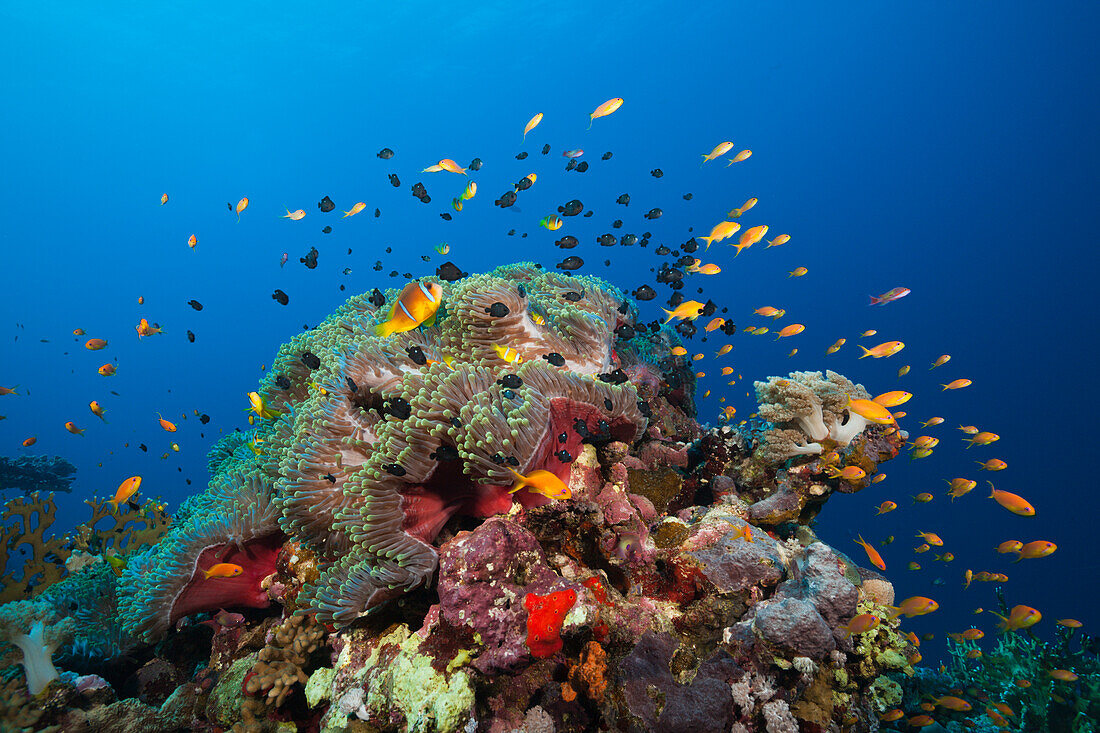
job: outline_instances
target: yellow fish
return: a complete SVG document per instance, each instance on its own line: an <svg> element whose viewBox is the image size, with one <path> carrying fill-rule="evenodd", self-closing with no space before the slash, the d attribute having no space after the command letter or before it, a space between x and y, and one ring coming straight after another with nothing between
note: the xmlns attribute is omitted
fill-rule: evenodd
<svg viewBox="0 0 1100 733"><path fill-rule="evenodd" d="M799 334L805 330L805 325L796 323L795 324L791 324L778 331L776 340L787 337Z"/></svg>
<svg viewBox="0 0 1100 733"><path fill-rule="evenodd" d="M438 164L442 170L458 174L467 175L466 170L468 169L460 167L453 159L441 159Z"/></svg>
<svg viewBox="0 0 1100 733"><path fill-rule="evenodd" d="M725 141L715 146L709 154L702 154L703 160L701 165L711 161L731 150L733 146L733 142Z"/></svg>
<svg viewBox="0 0 1100 733"><path fill-rule="evenodd" d="M498 344L493 344L492 347L500 359L501 359L509 363L522 363L524 359L516 350L510 347L504 347Z"/></svg>
<svg viewBox="0 0 1100 733"><path fill-rule="evenodd" d="M731 210L727 215L728 218L738 218L746 212L753 208L759 200L755 197L751 197L741 207Z"/></svg>
<svg viewBox="0 0 1100 733"><path fill-rule="evenodd" d="M236 203L235 211L238 217L238 223L240 220L240 214L248 207L249 203L249 199L247 197L243 197Z"/></svg>
<svg viewBox="0 0 1100 733"><path fill-rule="evenodd" d="M794 270L788 273L789 277L800 277L805 275L808 273L808 269L805 267L799 267Z"/></svg>
<svg viewBox="0 0 1100 733"><path fill-rule="evenodd" d="M589 128L590 130L595 119L607 116L613 113L620 108L624 100L621 98L612 98L598 106L590 115L590 121Z"/></svg>
<svg viewBox="0 0 1100 733"><path fill-rule="evenodd" d="M296 221L303 219L307 213L303 209L299 209L292 212L287 208L287 213L281 218L287 218L291 220Z"/></svg>
<svg viewBox="0 0 1100 733"><path fill-rule="evenodd" d="M104 416L105 412L105 408L102 407L98 401L93 400L89 403L89 407L93 414L97 416L106 423L106 421Z"/></svg>
<svg viewBox="0 0 1100 733"><path fill-rule="evenodd" d="M826 354L827 355L835 353L846 343L846 339L843 338L839 339L832 345L827 349Z"/></svg>
<svg viewBox="0 0 1100 733"><path fill-rule="evenodd" d="M163 193L160 200L160 204L163 206L164 205L168 202L169 198L167 193Z"/></svg>
<svg viewBox="0 0 1100 733"><path fill-rule="evenodd" d="M738 222L724 221L713 227L709 235L700 237L698 239L706 241L708 250L712 242L720 242L728 238L740 230L741 226Z"/></svg>
<svg viewBox="0 0 1100 733"><path fill-rule="evenodd" d="M140 487L142 480L142 476L132 476L123 481L118 488L113 498L107 502L110 505L112 512L117 513L118 507L129 500L134 495L135 495Z"/></svg>
<svg viewBox="0 0 1100 733"><path fill-rule="evenodd" d="M563 224L562 219L556 215L551 215L540 220L539 224L551 231L555 231L561 228Z"/></svg>
<svg viewBox="0 0 1100 733"><path fill-rule="evenodd" d="M535 115L529 120L524 129L523 136L523 140L525 140L525 135L539 125L543 118L543 113L540 112Z"/></svg>
<svg viewBox="0 0 1100 733"><path fill-rule="evenodd" d="M442 300L443 290L438 283L411 282L405 286L390 309L386 320L375 326L375 334L385 339L392 334L408 332L422 325L434 325L435 317Z"/></svg>
<svg viewBox="0 0 1100 733"><path fill-rule="evenodd" d="M477 189L477 185L475 181L469 181L463 191L461 197L464 201L472 199L476 195Z"/></svg>
<svg viewBox="0 0 1100 733"><path fill-rule="evenodd" d="M784 244L790 240L790 235L786 234L782 234L777 236L772 240L770 240L765 248L769 248L775 246L780 246Z"/></svg>
<svg viewBox="0 0 1100 733"><path fill-rule="evenodd" d="M363 211L366 207L366 202L356 202L350 210L342 212L345 214L342 218L347 218L355 215Z"/></svg>
<svg viewBox="0 0 1100 733"><path fill-rule="evenodd" d="M674 319L683 320L693 320L697 318L705 304L693 300L683 302L672 311L662 308L668 317L665 322L666 323Z"/></svg>
<svg viewBox="0 0 1100 733"><path fill-rule="evenodd" d="M768 225L758 225L751 228L742 233L738 244L734 245L737 250L735 257L745 248L749 247L761 240L768 231Z"/></svg>
<svg viewBox="0 0 1100 733"><path fill-rule="evenodd" d="M746 149L739 152L734 158L728 159L727 167L735 163L741 162L747 159L752 156L752 150Z"/></svg>
<svg viewBox="0 0 1100 733"><path fill-rule="evenodd" d="M563 500L571 498L571 492L568 486L554 474L549 471L541 469L533 471L526 476L509 467L509 470L517 480L509 493L514 493L524 488L552 499Z"/></svg>
<svg viewBox="0 0 1100 733"><path fill-rule="evenodd" d="M864 352L859 358L861 359L869 356L873 358L880 358L892 356L900 351L904 348L905 344L900 341L888 341L869 349L859 344L859 348Z"/></svg>

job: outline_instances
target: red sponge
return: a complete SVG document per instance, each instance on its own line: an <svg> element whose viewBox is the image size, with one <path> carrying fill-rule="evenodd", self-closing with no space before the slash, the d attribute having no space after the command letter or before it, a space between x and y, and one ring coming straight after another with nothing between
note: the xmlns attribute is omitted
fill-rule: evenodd
<svg viewBox="0 0 1100 733"><path fill-rule="evenodd" d="M563 643L560 637L560 631L566 615L576 601L577 595L574 590L569 589L551 593L547 595L527 594L523 603L529 612L527 623L528 634L527 644L533 656L540 658L550 657L558 652L562 647Z"/></svg>

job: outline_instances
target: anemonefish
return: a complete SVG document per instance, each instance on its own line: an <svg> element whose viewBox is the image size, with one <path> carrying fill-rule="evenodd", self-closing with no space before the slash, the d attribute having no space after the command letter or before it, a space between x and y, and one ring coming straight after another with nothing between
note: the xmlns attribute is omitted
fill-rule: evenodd
<svg viewBox="0 0 1100 733"><path fill-rule="evenodd" d="M434 324L436 314L441 303L443 292L442 287L437 283L424 283L417 281L406 285L390 309L386 320L378 324L375 328L376 335L385 338L394 333L408 332L422 325L430 326Z"/></svg>

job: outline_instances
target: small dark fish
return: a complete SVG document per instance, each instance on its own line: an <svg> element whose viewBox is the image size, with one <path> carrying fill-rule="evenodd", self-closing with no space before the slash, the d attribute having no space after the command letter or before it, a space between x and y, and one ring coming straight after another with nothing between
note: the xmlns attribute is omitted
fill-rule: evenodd
<svg viewBox="0 0 1100 733"><path fill-rule="evenodd" d="M148 449L146 445L142 443L143 444L139 444L139 448L144 452L148 452Z"/></svg>
<svg viewBox="0 0 1100 733"><path fill-rule="evenodd" d="M543 356L543 358L549 362L553 366L561 367L565 365L565 360L563 356L556 352L552 352Z"/></svg>
<svg viewBox="0 0 1100 733"><path fill-rule="evenodd" d="M187 331L187 336L188 340L190 343L194 343L196 338L194 333L192 331L188 330Z"/></svg>
<svg viewBox="0 0 1100 733"><path fill-rule="evenodd" d="M436 268L436 275L441 279L448 282L453 282L467 276L469 273L463 271L451 262L444 263Z"/></svg>
<svg viewBox="0 0 1100 733"><path fill-rule="evenodd" d="M481 159L475 157L470 163L468 167L471 170L475 171L479 171L482 167L483 163Z"/></svg>
<svg viewBox="0 0 1100 733"><path fill-rule="evenodd" d="M515 374L506 374L497 382L502 386L509 389L517 389L521 387L523 383L521 378Z"/></svg>
<svg viewBox="0 0 1100 733"><path fill-rule="evenodd" d="M708 317L712 315L717 312L717 305L713 301L708 299L704 305L701 311L700 315L704 317Z"/></svg>
<svg viewBox="0 0 1100 733"><path fill-rule="evenodd" d="M631 233L623 235L620 240L620 244L624 246L631 246L635 244L638 240L637 236Z"/></svg>
<svg viewBox="0 0 1100 733"><path fill-rule="evenodd" d="M693 196L693 194L689 192L690 193L685 193L683 196L683 200L688 201L692 200Z"/></svg>
<svg viewBox="0 0 1100 733"><path fill-rule="evenodd" d="M516 230L515 229L511 229L507 232L507 236L513 236L516 234Z"/></svg>
<svg viewBox="0 0 1100 733"><path fill-rule="evenodd" d="M311 352L307 351L300 356L300 359L309 369L314 370L320 367L321 363L320 358Z"/></svg>
<svg viewBox="0 0 1100 733"><path fill-rule="evenodd" d="M368 298L368 302L375 306L377 308L381 308L386 302L384 295L376 288L372 290L371 294Z"/></svg>
<svg viewBox="0 0 1100 733"><path fill-rule="evenodd" d="M387 160L391 159L395 156L395 152L391 149L386 146L377 153L377 157L381 159Z"/></svg>
<svg viewBox="0 0 1100 733"><path fill-rule="evenodd" d="M571 235L566 235L555 242L555 245L563 249L571 249L575 247L579 244L579 240L575 237Z"/></svg>
<svg viewBox="0 0 1100 733"><path fill-rule="evenodd" d="M629 194L624 193L617 198L616 203L623 205L629 205L630 199Z"/></svg>
<svg viewBox="0 0 1100 733"><path fill-rule="evenodd" d="M583 173L587 172L590 164L586 161L581 161L576 167L576 171L579 173Z"/></svg>
<svg viewBox="0 0 1100 733"><path fill-rule="evenodd" d="M693 238L681 245L682 250L687 253L694 253L698 248L698 242Z"/></svg>
<svg viewBox="0 0 1100 733"><path fill-rule="evenodd" d="M317 266L317 260L319 253L317 249L312 246L309 251L305 256L300 258L300 262L310 269L315 269Z"/></svg>
<svg viewBox="0 0 1100 733"><path fill-rule="evenodd" d="M583 214L583 218L590 218L593 214L594 213L592 210L588 210Z"/></svg>
<svg viewBox="0 0 1100 733"><path fill-rule="evenodd" d="M650 172L653 177L658 178L663 177L664 173L660 168L656 168Z"/></svg>
<svg viewBox="0 0 1100 733"><path fill-rule="evenodd" d="M573 458L569 452L563 449L553 454L563 463L568 463L572 462Z"/></svg>
<svg viewBox="0 0 1100 733"><path fill-rule="evenodd" d="M380 208L376 208L374 212L375 219L376 218L380 218L381 214Z"/></svg>
<svg viewBox="0 0 1100 733"><path fill-rule="evenodd" d="M558 212L565 216L575 216L579 214L583 211L584 207L583 203L579 199L574 199L561 206L558 207Z"/></svg>
<svg viewBox="0 0 1100 733"><path fill-rule="evenodd" d="M583 292L570 291L564 294L564 300L571 302L579 302L584 296Z"/></svg>
<svg viewBox="0 0 1100 733"><path fill-rule="evenodd" d="M201 423L205 425L209 423L211 418L208 414L203 413L199 418Z"/></svg>
<svg viewBox="0 0 1100 733"><path fill-rule="evenodd" d="M549 154L551 147L549 144L545 144L541 152L544 156L545 155Z"/></svg>
<svg viewBox="0 0 1100 733"><path fill-rule="evenodd" d="M485 309L486 313L495 318L505 317L509 315L510 311L506 304L498 301L493 303L490 307Z"/></svg>
<svg viewBox="0 0 1100 733"><path fill-rule="evenodd" d="M515 159L519 160L523 160L527 158L529 154L525 151L518 153L515 157Z"/></svg>
<svg viewBox="0 0 1100 733"><path fill-rule="evenodd" d="M502 196L493 203L502 208L513 206L517 199L517 194L513 191L506 191Z"/></svg>
<svg viewBox="0 0 1100 733"><path fill-rule="evenodd" d="M292 384L288 378L284 375L280 374L275 378L274 382L280 389L284 390L288 390L291 388Z"/></svg>
<svg viewBox="0 0 1100 733"><path fill-rule="evenodd" d="M396 174L392 173L388 175L389 181L393 187L397 188L401 186L400 178Z"/></svg>
<svg viewBox="0 0 1100 733"><path fill-rule="evenodd" d="M615 246L618 240L613 234L607 233L597 238L597 243L601 246Z"/></svg>
<svg viewBox="0 0 1100 733"><path fill-rule="evenodd" d="M633 291L632 296L639 301L649 301L655 299L657 295L656 291L651 287L647 285L643 285Z"/></svg>
<svg viewBox="0 0 1100 733"><path fill-rule="evenodd" d="M620 218L619 220L615 220L612 224L612 228L617 229L621 228L623 226L623 222Z"/></svg>
<svg viewBox="0 0 1100 733"><path fill-rule="evenodd" d="M556 268L566 271L574 271L583 266L584 262L582 258L577 256L568 256L561 262L556 265Z"/></svg>
<svg viewBox="0 0 1100 733"><path fill-rule="evenodd" d="M198 301L194 299L188 301L188 305L190 305L194 310L199 311L203 311L203 305Z"/></svg>
<svg viewBox="0 0 1100 733"><path fill-rule="evenodd" d="M666 245L663 244L658 246L656 250L654 251L657 256L665 256L669 255L671 251Z"/></svg>
<svg viewBox="0 0 1100 733"><path fill-rule="evenodd" d="M334 484L336 483L336 479L334 475L331 473L327 473L329 474L325 474L322 478L326 479L331 482L330 483Z"/></svg>
<svg viewBox="0 0 1100 733"><path fill-rule="evenodd" d="M358 392L358 387L354 380L350 376L346 376L345 379L349 389L353 394Z"/></svg>
<svg viewBox="0 0 1100 733"><path fill-rule="evenodd" d="M424 186L421 182L418 182L413 185L411 189L413 196L426 203L423 199L427 198L430 202L430 198Z"/></svg>
<svg viewBox="0 0 1100 733"><path fill-rule="evenodd" d="M426 365L427 359L419 345L411 345L405 350L411 361L420 366Z"/></svg>
<svg viewBox="0 0 1100 733"><path fill-rule="evenodd" d="M233 205L229 202L227 202L227 207L231 212L233 209Z"/></svg>
<svg viewBox="0 0 1100 733"><path fill-rule="evenodd" d="M332 231L332 227L330 226L326 226L320 231L325 234L330 234Z"/></svg>
<svg viewBox="0 0 1100 733"><path fill-rule="evenodd" d="M669 298L667 302L670 308L674 309L681 304L684 300L684 294L677 292L672 294Z"/></svg>
<svg viewBox="0 0 1100 733"><path fill-rule="evenodd" d="M631 340L636 334L634 328L628 324L624 324L615 329L615 332L618 338L624 340Z"/></svg>
<svg viewBox="0 0 1100 733"><path fill-rule="evenodd" d="M737 326L731 321L727 320L719 329L725 334L731 336L735 335L737 332Z"/></svg>
<svg viewBox="0 0 1100 733"><path fill-rule="evenodd" d="M613 384L621 384L627 382L628 378L622 369L617 369L609 373L597 375L597 379L606 383Z"/></svg>
<svg viewBox="0 0 1100 733"><path fill-rule="evenodd" d="M529 189L533 185L534 181L529 177L525 177L513 185L517 191L523 191Z"/></svg>
<svg viewBox="0 0 1100 733"><path fill-rule="evenodd" d="M603 154L601 160L605 161L610 159L613 157L613 153L609 151Z"/></svg>
<svg viewBox="0 0 1100 733"><path fill-rule="evenodd" d="M571 171L576 169L578 164L577 160L575 158L571 158L567 163L565 169L567 171Z"/></svg>
<svg viewBox="0 0 1100 733"><path fill-rule="evenodd" d="M452 216L449 212L444 212L440 214L441 218L446 221L451 221L453 217Z"/></svg>
<svg viewBox="0 0 1100 733"><path fill-rule="evenodd" d="M287 305L289 301L289 296L285 292L280 289L276 289L273 293L271 297L282 305Z"/></svg>
<svg viewBox="0 0 1100 733"><path fill-rule="evenodd" d="M344 275L348 275L352 274L352 268L348 267L342 271L343 276Z"/></svg>
<svg viewBox="0 0 1100 733"><path fill-rule="evenodd" d="M335 208L335 204L327 194L317 205L320 210L325 213L332 212Z"/></svg>
<svg viewBox="0 0 1100 733"><path fill-rule="evenodd" d="M653 208L647 212L644 216L647 219L653 220L661 217L663 213L662 209L658 208Z"/></svg>
<svg viewBox="0 0 1100 733"><path fill-rule="evenodd" d="M440 445L436 450L429 454L429 457L437 461L451 461L458 460L461 456L455 447L448 445Z"/></svg>
<svg viewBox="0 0 1100 733"><path fill-rule="evenodd" d="M409 403L402 398L397 397L387 400L384 405L384 411L388 414L403 420L408 418L411 414L411 407Z"/></svg>

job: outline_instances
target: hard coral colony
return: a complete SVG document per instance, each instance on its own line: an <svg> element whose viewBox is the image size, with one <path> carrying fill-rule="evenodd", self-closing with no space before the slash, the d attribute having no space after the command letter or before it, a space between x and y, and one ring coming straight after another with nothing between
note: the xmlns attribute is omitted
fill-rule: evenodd
<svg viewBox="0 0 1100 733"><path fill-rule="evenodd" d="M637 326L635 305L608 283L517 264L452 282L430 279L442 302L432 324L385 336L375 332L398 293L353 297L324 322L283 346L252 400L259 418L248 432L227 434L210 452L211 485L182 506L163 539L128 556L120 577L104 562L80 569L36 598L3 606L5 636L21 648L28 682L63 701L53 719L79 729L127 709L168 730L215 726L262 731L275 720L319 720L323 729L343 729L357 720L379 729L509 729L542 722L585 728L599 723L620 730L781 730L875 719L894 703L891 673L912 674L913 643L899 632L891 584L815 538L809 523L832 491L855 492L871 481L839 478L841 468L857 467L867 476L903 449L906 435L894 426L872 424L847 408L868 392L836 373L800 372L756 384L763 423L709 430L695 422L690 372L669 354L675 331ZM135 653L162 671L169 689L116 702L109 682L125 684L125 675L107 661ZM559 501L516 481L541 469L569 487ZM95 677L98 704L77 704L78 690ZM61 649L55 660L86 677L52 671L50 646ZM114 630L110 649L89 642L102 629ZM225 611L268 608L274 603L283 613Z"/></svg>

